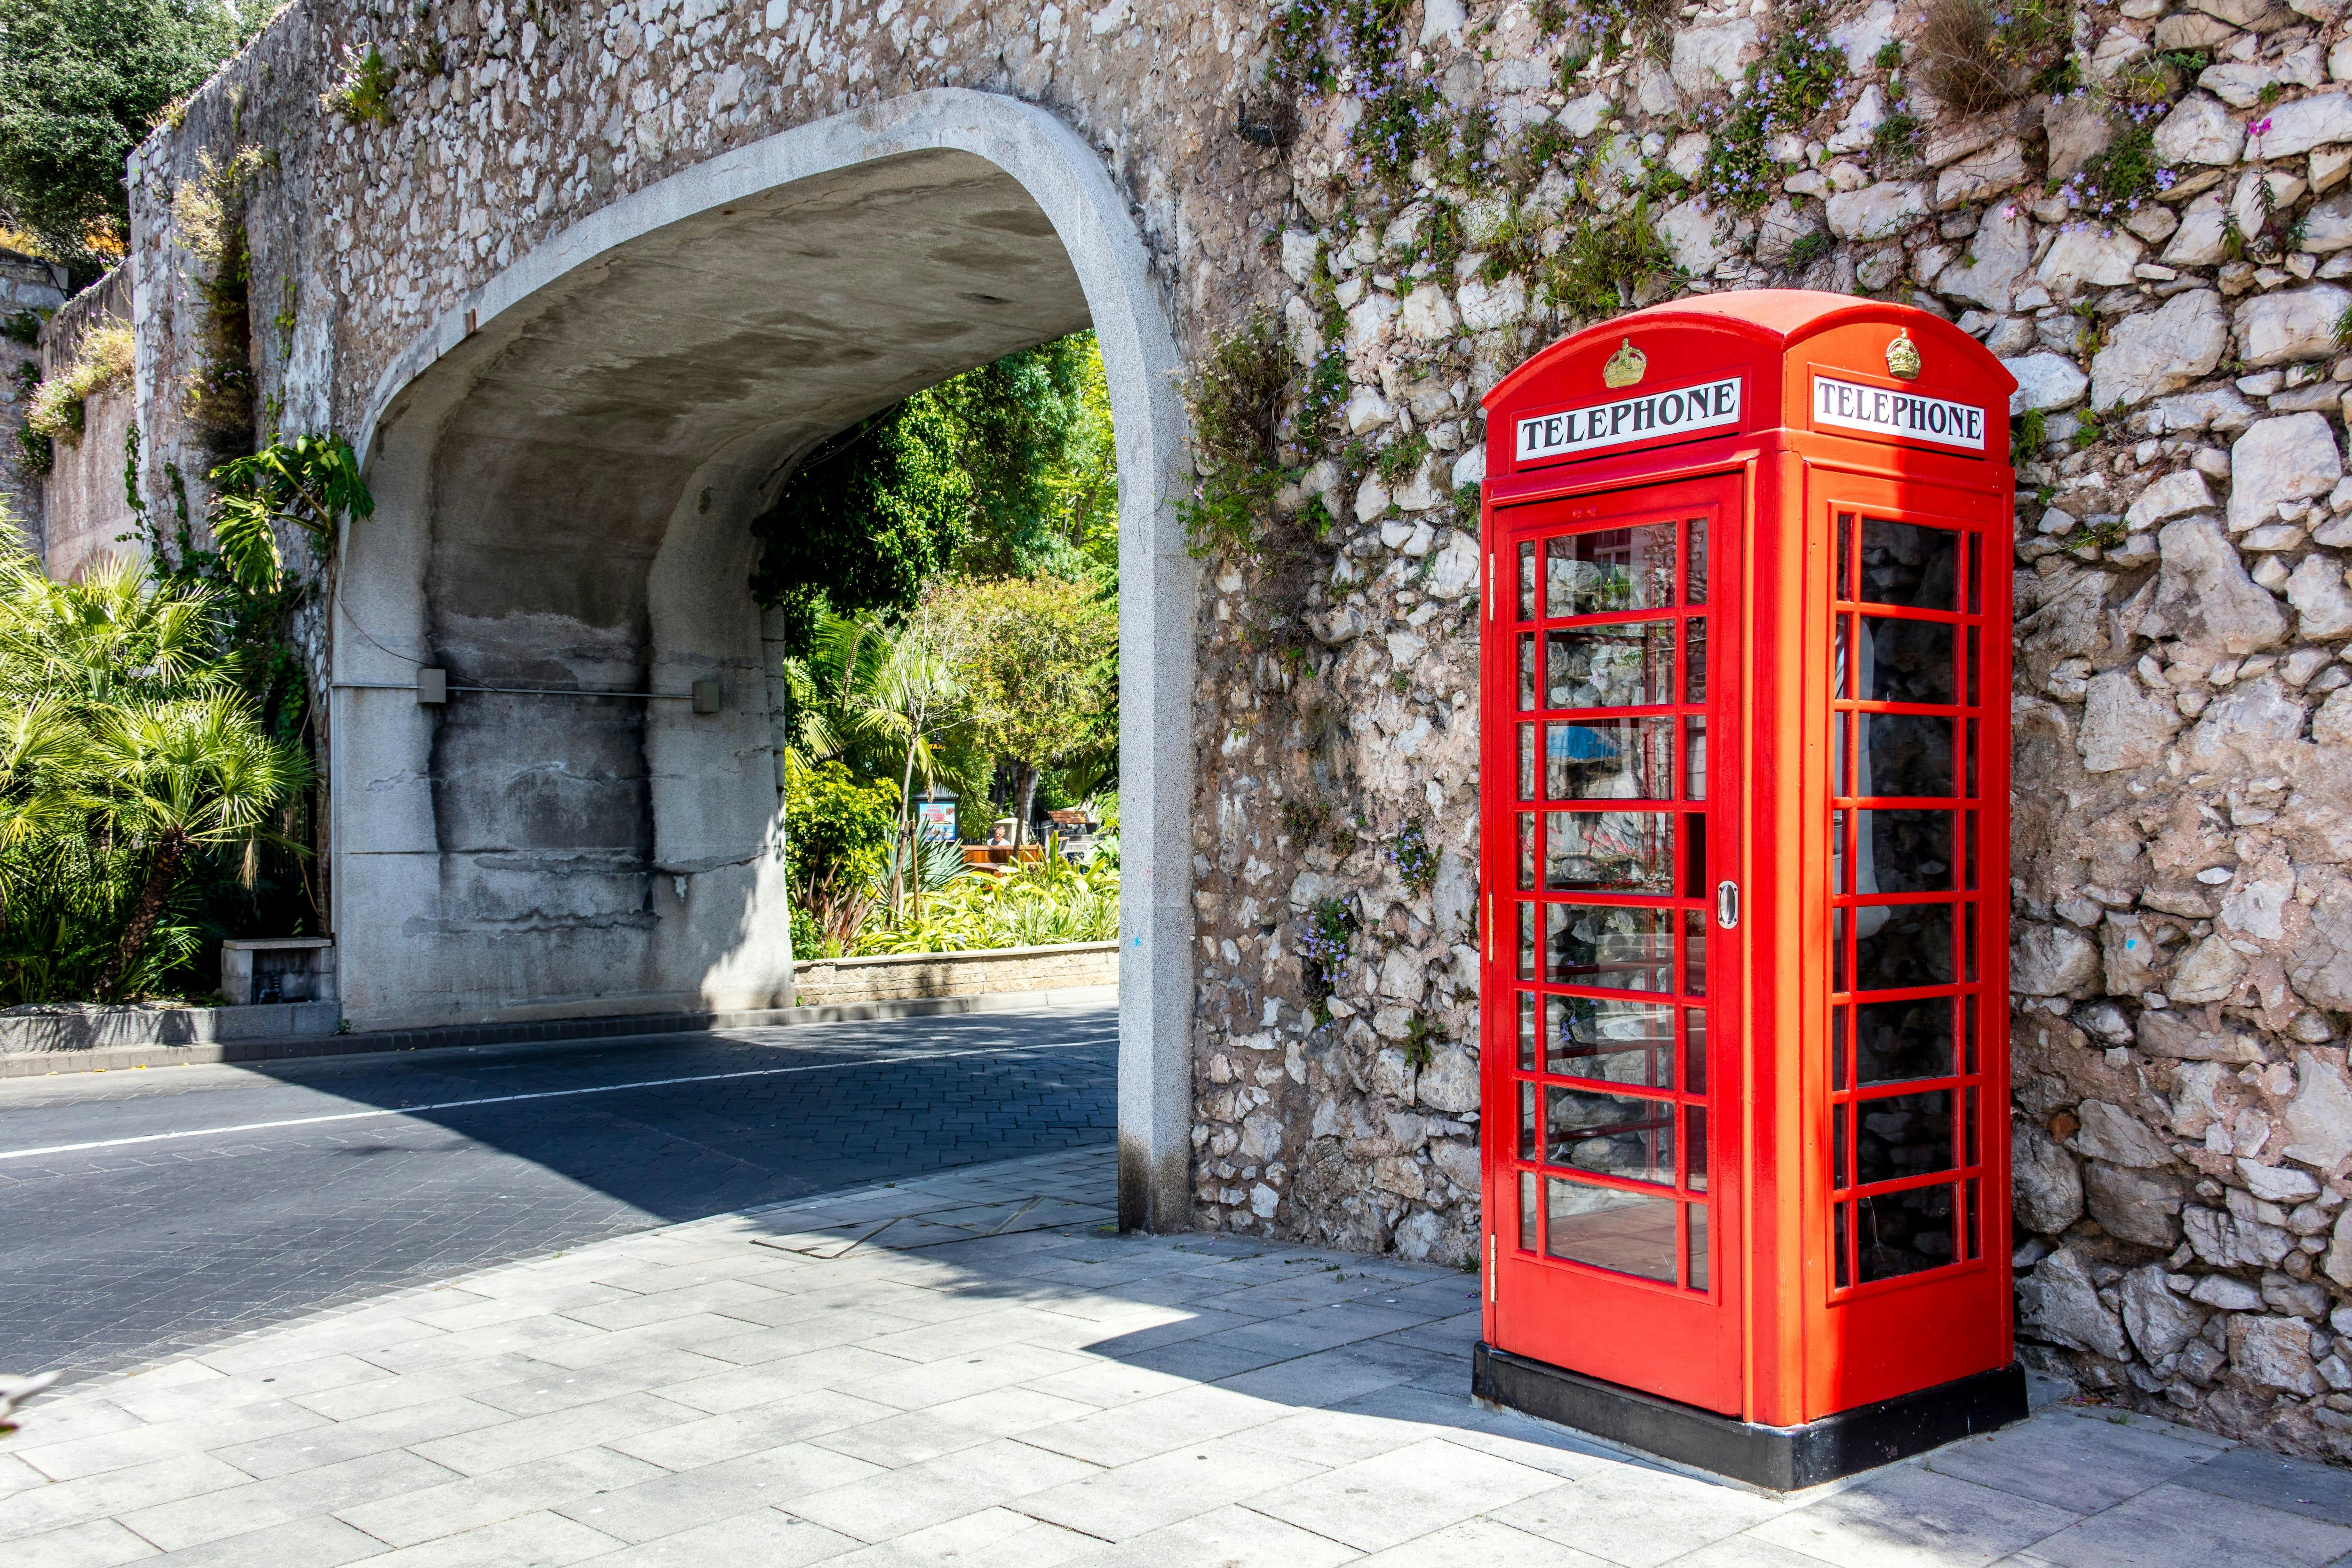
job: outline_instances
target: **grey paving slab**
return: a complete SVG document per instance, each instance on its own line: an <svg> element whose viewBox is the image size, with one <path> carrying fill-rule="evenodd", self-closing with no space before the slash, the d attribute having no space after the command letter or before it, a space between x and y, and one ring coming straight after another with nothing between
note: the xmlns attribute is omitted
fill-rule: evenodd
<svg viewBox="0 0 2352 1568"><path fill-rule="evenodd" d="M1286 1412L1279 1405L1220 1385L1194 1385L1031 1431L1024 1438L1031 1445L1095 1464L1110 1466L1127 1464L1273 1421Z"/></svg>
<svg viewBox="0 0 2352 1568"><path fill-rule="evenodd" d="M156 1568L331 1568L383 1555L390 1550L382 1541L331 1517L319 1516L259 1529L146 1560Z"/></svg>
<svg viewBox="0 0 2352 1568"><path fill-rule="evenodd" d="M1552 1489L1558 1483L1550 1475L1432 1437L1263 1494L1250 1500L1252 1509L1364 1551L1383 1550L1477 1515L1496 1510Z"/></svg>
<svg viewBox="0 0 2352 1568"><path fill-rule="evenodd" d="M772 1509L752 1513L739 1514L623 1548L593 1560L597 1568L801 1568L802 1564L846 1561L843 1554L857 1546L856 1542Z"/></svg>
<svg viewBox="0 0 2352 1568"><path fill-rule="evenodd" d="M2179 1485L2262 1505L2266 1508L2341 1525L2352 1525L2352 1474L2315 1461L2247 1447L2210 1457L2205 1463L2177 1472L2172 1479Z"/></svg>
<svg viewBox="0 0 2352 1568"><path fill-rule="evenodd" d="M1015 1439L998 1439L793 1501L792 1513L868 1542L878 1542L986 1509L1011 1505L1024 1498L1092 1473L1097 1467L1025 1445Z"/></svg>
<svg viewBox="0 0 2352 1568"><path fill-rule="evenodd" d="M2352 1551L2352 1529L2204 1490L2168 1484L2139 1495L2036 1542L2023 1553L2028 1561L2051 1564L2055 1568L2321 1568Z"/></svg>
<svg viewBox="0 0 2352 1568"><path fill-rule="evenodd" d="M2060 1410L2044 1412L2004 1431L1950 1444L1927 1460L1927 1469L2081 1513L2105 1508L2214 1458L2210 1445L2188 1441L2159 1429L2105 1420L2095 1415Z"/></svg>
<svg viewBox="0 0 2352 1568"><path fill-rule="evenodd" d="M2081 1514L1918 1467L1904 1466L1760 1525L1752 1531L1759 1538L1810 1554L1842 1568L1962 1568L1993 1563L2073 1525Z"/></svg>
<svg viewBox="0 0 2352 1568"><path fill-rule="evenodd" d="M16 1542L7 1549L6 1559L13 1568L107 1568L161 1554L153 1544L110 1519L100 1519L65 1527Z"/></svg>
<svg viewBox="0 0 2352 1568"><path fill-rule="evenodd" d="M248 1483L252 1478L209 1455L192 1454L12 1494L5 1509L0 1509L0 1543L95 1519L117 1517L135 1510L188 1498L206 1496Z"/></svg>
<svg viewBox="0 0 2352 1568"><path fill-rule="evenodd" d="M1213 1510L1076 1559L1087 1568L1327 1568L1363 1560L1354 1548L1238 1505Z"/></svg>
<svg viewBox="0 0 2352 1568"><path fill-rule="evenodd" d="M651 1479L566 1503L556 1511L633 1543L779 1505L890 1474L881 1467L810 1444L793 1443L729 1460Z"/></svg>
<svg viewBox="0 0 2352 1568"><path fill-rule="evenodd" d="M1420 1537L1386 1551L1355 1560L1365 1568L1497 1568L1507 1563L1515 1568L1611 1568L1604 1560L1489 1519L1473 1519Z"/></svg>
<svg viewBox="0 0 2352 1568"><path fill-rule="evenodd" d="M1497 1521L1628 1568L1652 1568L1774 1519L1786 1510L1787 1504L1730 1486L1614 1458L1528 1444L1523 1458L1527 1468L1568 1479L1523 1502L1493 1510Z"/></svg>
<svg viewBox="0 0 2352 1568"><path fill-rule="evenodd" d="M276 1479L251 1482L118 1515L124 1523L165 1551L202 1544L269 1525L330 1513L381 1500L406 1495L450 1479L451 1471L403 1451L368 1456Z"/></svg>
<svg viewBox="0 0 2352 1568"><path fill-rule="evenodd" d="M690 1420L606 1442L610 1448L676 1470L690 1469L773 1448L888 1416L892 1408L835 1391L824 1390L792 1396L756 1407Z"/></svg>
<svg viewBox="0 0 2352 1568"><path fill-rule="evenodd" d="M1107 1541L1121 1541L1325 1472L1325 1466L1223 1442L1187 1443L1158 1457L1108 1469L1022 1499L1013 1505L1020 1511Z"/></svg>
<svg viewBox="0 0 2352 1568"><path fill-rule="evenodd" d="M1104 1545L1096 1539L1005 1510L989 1508L827 1560L827 1568L1054 1568L1065 1563L1095 1561Z"/></svg>
<svg viewBox="0 0 2352 1568"><path fill-rule="evenodd" d="M370 1560L387 1568L562 1568L566 1564L606 1557L618 1544L614 1538L558 1516L535 1512L455 1535L397 1550Z"/></svg>
<svg viewBox="0 0 2352 1568"><path fill-rule="evenodd" d="M662 1476L660 1468L594 1447L478 1477L459 1479L337 1511L338 1518L392 1545L402 1546L434 1540Z"/></svg>

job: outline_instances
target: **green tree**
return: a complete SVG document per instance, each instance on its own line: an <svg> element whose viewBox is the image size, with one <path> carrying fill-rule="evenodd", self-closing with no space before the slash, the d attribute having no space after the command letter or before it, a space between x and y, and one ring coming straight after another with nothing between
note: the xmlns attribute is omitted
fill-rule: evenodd
<svg viewBox="0 0 2352 1568"><path fill-rule="evenodd" d="M943 383L934 393L955 418L961 436L959 457L971 480L971 521L957 568L974 575L1074 574L1087 564L1106 515L1115 520L1117 486L1107 389L1096 335L1088 330L1008 355Z"/></svg>
<svg viewBox="0 0 2352 1568"><path fill-rule="evenodd" d="M938 398L926 392L872 416L818 447L788 479L775 504L751 526L762 551L751 584L758 600L784 613L786 650L798 657L809 653L822 615L903 615L915 605L924 583L949 567L963 538L971 510L971 481L958 465L959 437L954 419Z"/></svg>
<svg viewBox="0 0 2352 1568"><path fill-rule="evenodd" d="M758 600L785 612L785 648L796 658L811 657L824 612L897 621L911 612L926 584L945 574L1115 577L1118 472L1107 384L1094 333L1085 331L1017 353L927 389L820 445L788 479L775 504L752 525L762 552L751 584Z"/></svg>
<svg viewBox="0 0 2352 1568"><path fill-rule="evenodd" d="M223 655L216 595L203 586L147 578L135 564L116 559L68 584L50 581L19 549L0 555L0 996L11 1001L108 998L150 992L194 956L201 932L184 917L193 861L216 853L238 856L248 881L269 816L308 784L308 763L299 747L268 737L238 684L236 658Z"/></svg>
<svg viewBox="0 0 2352 1568"><path fill-rule="evenodd" d="M838 760L812 763L788 754L786 762L786 866L795 907L808 911L827 951L838 953L856 938L889 858L898 803L888 781L861 782Z"/></svg>
<svg viewBox="0 0 2352 1568"><path fill-rule="evenodd" d="M971 699L972 741L985 754L1008 760L1013 765L1016 847L1025 834L1040 773L1098 744L1107 724L1114 725L1116 613L1099 588L1080 580L1051 577L954 581L936 587L922 611L941 627L942 640Z"/></svg>
<svg viewBox="0 0 2352 1568"><path fill-rule="evenodd" d="M244 39L239 12L221 0L0 0L0 205L57 257L89 276L123 252L129 228L124 161L170 104L192 93Z"/></svg>

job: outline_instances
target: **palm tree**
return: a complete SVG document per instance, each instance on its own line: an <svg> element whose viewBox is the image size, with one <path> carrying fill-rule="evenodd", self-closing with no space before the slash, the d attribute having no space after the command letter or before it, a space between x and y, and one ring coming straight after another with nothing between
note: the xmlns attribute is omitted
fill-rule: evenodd
<svg viewBox="0 0 2352 1568"><path fill-rule="evenodd" d="M216 696L125 707L104 714L89 740L89 772L97 788L94 816L113 837L148 854L148 870L111 960L98 985L101 997L113 1000L162 914L191 847L257 842L270 810L309 782L309 763L299 750L268 738L242 697Z"/></svg>
<svg viewBox="0 0 2352 1568"><path fill-rule="evenodd" d="M892 873L893 913L902 911L908 868L919 854L913 835L914 813L913 781L919 768L928 793L941 773L939 742L965 723L962 686L946 653L922 626L917 625L893 640L867 693L862 716L873 730L892 738L901 753L899 824ZM916 912L919 917L921 877L915 876Z"/></svg>

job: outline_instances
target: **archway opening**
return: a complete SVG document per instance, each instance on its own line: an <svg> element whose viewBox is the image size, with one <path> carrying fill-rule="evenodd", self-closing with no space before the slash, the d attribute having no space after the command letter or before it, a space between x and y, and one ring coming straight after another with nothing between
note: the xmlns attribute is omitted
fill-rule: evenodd
<svg viewBox="0 0 2352 1568"><path fill-rule="evenodd" d="M346 542L335 618L333 891L347 1010L362 1026L771 1008L793 1002L790 906L784 868L775 625L753 597L754 522L825 438L946 377L1093 324L1100 327L1126 496L1120 511L1123 847L1120 1030L1121 1215L1130 1225L1181 1225L1188 1204L1189 802L1190 568L1164 503L1181 437L1168 374L1174 353L1128 213L1089 151L1035 110L978 94L941 92L902 101L897 114L807 126L640 192L520 260L389 379L368 452L378 515ZM406 690L418 668L446 669L451 700L426 704Z"/></svg>

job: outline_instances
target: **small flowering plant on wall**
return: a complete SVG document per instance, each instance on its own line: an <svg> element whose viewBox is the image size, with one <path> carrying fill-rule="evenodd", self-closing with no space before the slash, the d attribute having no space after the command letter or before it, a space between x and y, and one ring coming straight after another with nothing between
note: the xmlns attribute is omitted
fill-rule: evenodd
<svg viewBox="0 0 2352 1568"><path fill-rule="evenodd" d="M1354 910L1342 899L1331 897L1318 901L1310 910L1306 924L1297 940L1297 950L1302 962L1304 984L1315 1022L1319 1026L1329 1019L1328 1001L1349 956L1360 922Z"/></svg>
<svg viewBox="0 0 2352 1568"><path fill-rule="evenodd" d="M1435 883L1439 860L1438 850L1429 843L1422 821L1417 817L1408 821L1387 847L1387 858L1409 889L1417 894L1426 894Z"/></svg>

